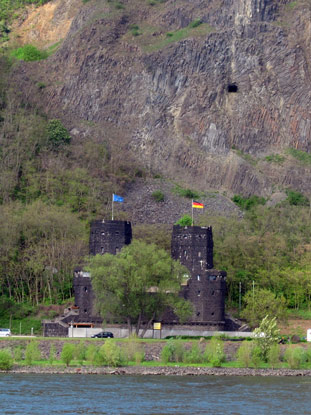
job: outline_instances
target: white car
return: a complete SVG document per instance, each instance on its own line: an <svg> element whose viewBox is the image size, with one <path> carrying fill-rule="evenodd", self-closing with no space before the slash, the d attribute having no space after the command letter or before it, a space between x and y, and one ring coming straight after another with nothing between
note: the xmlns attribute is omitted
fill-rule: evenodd
<svg viewBox="0 0 311 415"><path fill-rule="evenodd" d="M0 337L12 336L11 335L11 330L6 328L0 328Z"/></svg>

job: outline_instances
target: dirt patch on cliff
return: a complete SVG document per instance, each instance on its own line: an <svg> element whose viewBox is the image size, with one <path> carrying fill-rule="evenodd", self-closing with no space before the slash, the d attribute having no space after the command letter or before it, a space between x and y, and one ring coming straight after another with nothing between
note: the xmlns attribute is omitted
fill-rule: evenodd
<svg viewBox="0 0 311 415"><path fill-rule="evenodd" d="M12 28L14 35L13 39L20 44L33 44L40 47L49 46L56 43L65 38L70 28L73 19L83 4L81 0L56 0L39 7L32 6L26 9L20 19L15 22Z"/></svg>

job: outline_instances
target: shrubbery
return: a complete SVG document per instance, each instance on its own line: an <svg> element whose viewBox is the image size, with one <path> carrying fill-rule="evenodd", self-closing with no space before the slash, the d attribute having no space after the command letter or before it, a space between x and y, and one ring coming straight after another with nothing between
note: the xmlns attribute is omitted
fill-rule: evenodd
<svg viewBox="0 0 311 415"><path fill-rule="evenodd" d="M69 366L70 362L73 360L74 356L75 348L74 344L69 343L65 343L62 350L61 355L61 360L67 365L65 366Z"/></svg>
<svg viewBox="0 0 311 415"><path fill-rule="evenodd" d="M3 350L0 350L0 370L8 370L12 369L13 365L13 359L11 354L9 350L5 349L1 349Z"/></svg>
<svg viewBox="0 0 311 415"><path fill-rule="evenodd" d="M26 45L24 46L19 48L15 50L11 53L11 55L20 60L27 61L35 61L45 59L48 57L48 53L45 51L41 51L34 46L32 45Z"/></svg>
<svg viewBox="0 0 311 415"><path fill-rule="evenodd" d="M25 354L25 360L27 365L32 365L34 361L37 361L41 359L41 353L39 349L38 343L36 340L32 340L31 342L27 344Z"/></svg>

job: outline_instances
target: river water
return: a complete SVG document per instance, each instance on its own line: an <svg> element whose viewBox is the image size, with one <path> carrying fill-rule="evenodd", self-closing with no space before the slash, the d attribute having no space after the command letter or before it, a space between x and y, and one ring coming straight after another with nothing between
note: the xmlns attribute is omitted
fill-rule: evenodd
<svg viewBox="0 0 311 415"><path fill-rule="evenodd" d="M68 375L0 374L0 414L14 414L31 415L60 414L72 415L79 414L112 414L143 415L150 414L154 415L175 414L229 414L240 415L254 414L258 415L265 414L311 414L311 378L293 377L253 377L183 376L123 376L101 375Z"/></svg>

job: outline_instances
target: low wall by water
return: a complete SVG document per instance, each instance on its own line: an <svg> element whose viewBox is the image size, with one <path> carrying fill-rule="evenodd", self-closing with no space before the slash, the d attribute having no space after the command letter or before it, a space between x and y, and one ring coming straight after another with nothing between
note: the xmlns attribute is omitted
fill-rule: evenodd
<svg viewBox="0 0 311 415"><path fill-rule="evenodd" d="M160 330L155 330L151 329L146 332L144 338L154 338L156 339L165 338L169 336L203 336L201 337L213 336L222 334L228 337L252 337L254 333L250 332L241 332L215 331L207 330L200 326L196 327L174 326L165 326ZM91 337L99 332L104 331L112 332L116 338L125 338L129 336L128 328L124 327L113 326L102 329L100 328L80 328L70 327L68 331L68 337L77 338L82 338Z"/></svg>

